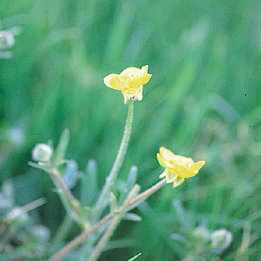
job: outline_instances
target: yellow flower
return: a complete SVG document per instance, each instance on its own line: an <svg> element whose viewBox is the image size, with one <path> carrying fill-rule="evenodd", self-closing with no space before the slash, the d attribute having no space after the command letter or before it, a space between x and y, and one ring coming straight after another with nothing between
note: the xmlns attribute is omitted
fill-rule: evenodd
<svg viewBox="0 0 261 261"><path fill-rule="evenodd" d="M143 89L143 85L147 84L149 81L152 75L148 73L148 65L146 65L141 68L141 69L133 67L128 68L123 71L118 75L119 74L111 74L107 76L104 78L104 82L106 86L113 89L122 91L122 93L124 97L124 103L126 104L129 99L132 98L136 100L142 100L143 96L142 93Z"/></svg>
<svg viewBox="0 0 261 261"><path fill-rule="evenodd" d="M161 166L165 167L165 171L160 175L160 178L166 178L166 182L168 183L172 183L173 181L173 187L176 187L180 185L184 182L185 178L189 178L195 176L201 168L205 165L205 161L199 161L195 163L191 158L189 158L173 154L171 151L163 147L160 148L160 153L157 153L157 159Z"/></svg>

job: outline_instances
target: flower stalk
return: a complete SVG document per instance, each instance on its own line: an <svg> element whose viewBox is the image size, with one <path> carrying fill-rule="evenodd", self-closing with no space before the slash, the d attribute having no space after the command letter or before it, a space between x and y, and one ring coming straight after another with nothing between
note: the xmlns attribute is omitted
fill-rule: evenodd
<svg viewBox="0 0 261 261"><path fill-rule="evenodd" d="M116 178L121 167L127 150L128 144L130 138L132 122L133 122L133 118L134 100L130 98L128 113L125 128L124 133L119 150L118 151L117 156L109 175L106 180L106 182L103 188L99 198L95 209L94 210L92 218L92 222L95 223L100 217L104 209L107 197Z"/></svg>
<svg viewBox="0 0 261 261"><path fill-rule="evenodd" d="M74 212L74 214L78 219L79 215L79 207L76 200L71 192L67 187L60 175L59 171L55 168L50 171L50 175L52 176L54 180L57 184L58 188L60 188L70 204L71 204L72 208Z"/></svg>

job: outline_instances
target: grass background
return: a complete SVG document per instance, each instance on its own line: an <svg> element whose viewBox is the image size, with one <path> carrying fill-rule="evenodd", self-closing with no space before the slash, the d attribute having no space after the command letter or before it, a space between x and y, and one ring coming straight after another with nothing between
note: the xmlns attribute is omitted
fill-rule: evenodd
<svg viewBox="0 0 261 261"><path fill-rule="evenodd" d="M232 232L234 237L232 245L222 256L223 260L235 260L241 248L243 232L251 238L249 243L239 260L256 260L261 255L260 240L261 197L260 193L261 179L260 173L261 145L261 21L260 17L261 5L259 0L243 1L188 0L180 1L133 1L46 0L42 1L30 0L0 0L0 17L4 29L20 24L22 32L16 39L16 44L12 49L14 56L11 60L0 60L0 181L11 179L15 184L17 205L25 204L41 196L45 196L49 202L37 211L38 222L48 227L54 234L64 215L64 211L57 196L51 190L52 184L48 177L41 172L31 168L26 164L31 158L31 151L35 144L53 139L55 144L64 128L69 128L72 137L67 156L79 162L80 168L84 169L89 158L97 160L100 188L113 163L122 136L127 110L120 93L106 88L103 83L103 77L112 72L118 73L125 68L131 66L141 67L147 63L153 76L149 84L144 87L144 101L135 103L133 130L129 149L119 178L125 179L131 165L137 165L139 169L138 181L144 190L157 181L161 170L155 156L160 146L165 146L180 155L191 156L198 160L205 159L208 163L197 177L174 190L170 186L166 186L137 211L143 218L142 223L134 224L125 221L120 226L113 240L124 237L130 240L117 242L116 246L122 244L125 248L106 251L100 260L125 260L138 252L142 252L141 260L179 260L188 254L188 247L170 238L173 233L183 233L184 227L191 222L192 227L205 222L210 230L226 228ZM173 205L173 199L179 199L186 211L186 218L179 221L180 214ZM73 192L79 195L79 186ZM250 226L250 233L243 229Z"/></svg>

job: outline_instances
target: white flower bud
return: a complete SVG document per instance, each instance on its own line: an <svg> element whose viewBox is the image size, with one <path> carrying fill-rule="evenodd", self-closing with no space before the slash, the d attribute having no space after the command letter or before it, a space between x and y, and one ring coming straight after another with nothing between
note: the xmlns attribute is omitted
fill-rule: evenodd
<svg viewBox="0 0 261 261"><path fill-rule="evenodd" d="M10 31L0 31L0 48L5 49L9 48L13 46L15 42L13 33Z"/></svg>
<svg viewBox="0 0 261 261"><path fill-rule="evenodd" d="M32 158L36 161L44 162L48 162L49 161L51 157L53 152L51 147L45 144L37 144L33 150L32 154Z"/></svg>
<svg viewBox="0 0 261 261"><path fill-rule="evenodd" d="M217 248L226 249L231 244L232 240L232 233L228 231L225 229L215 230L211 235L212 246L213 248Z"/></svg>
<svg viewBox="0 0 261 261"><path fill-rule="evenodd" d="M210 233L206 228L202 226L198 226L198 228L197 226L193 232L194 235L197 239L205 241L210 239Z"/></svg>

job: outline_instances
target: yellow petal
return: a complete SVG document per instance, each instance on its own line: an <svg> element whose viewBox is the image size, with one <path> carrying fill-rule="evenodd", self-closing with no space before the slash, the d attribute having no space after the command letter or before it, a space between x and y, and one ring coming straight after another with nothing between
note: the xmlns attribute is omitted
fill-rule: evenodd
<svg viewBox="0 0 261 261"><path fill-rule="evenodd" d="M178 175L179 177L179 173L175 170L175 166L171 165L168 163L167 165L168 171L172 173L172 175Z"/></svg>
<svg viewBox="0 0 261 261"><path fill-rule="evenodd" d="M205 165L205 161L199 161L190 166L190 170L194 172L194 173L198 173L199 170Z"/></svg>
<svg viewBox="0 0 261 261"><path fill-rule="evenodd" d="M111 74L109 75L104 78L104 82L107 87L112 88L118 90L120 90L120 80L118 75L116 74Z"/></svg>
<svg viewBox="0 0 261 261"><path fill-rule="evenodd" d="M148 72L148 65L146 65L141 68L142 75L146 75Z"/></svg>
<svg viewBox="0 0 261 261"><path fill-rule="evenodd" d="M160 165L164 167L166 167L166 162L158 152L157 155L157 159Z"/></svg>
<svg viewBox="0 0 261 261"><path fill-rule="evenodd" d="M142 77L142 85L144 85L148 83L152 75L150 74L145 75L147 76Z"/></svg>
<svg viewBox="0 0 261 261"><path fill-rule="evenodd" d="M172 160L175 156L171 151L163 147L160 148L160 153L163 159L167 161L168 161Z"/></svg>
<svg viewBox="0 0 261 261"><path fill-rule="evenodd" d="M180 185L184 182L185 179L183 178L178 177L174 182L173 185L174 188Z"/></svg>
<svg viewBox="0 0 261 261"><path fill-rule="evenodd" d="M141 74L141 70L138 68L134 67L130 67L128 68L123 71L122 72L120 75L121 76L128 76L132 78L140 75Z"/></svg>
<svg viewBox="0 0 261 261"><path fill-rule="evenodd" d="M110 79L109 83L111 87L112 88L116 90L121 90L122 88L121 81L119 77L118 76L116 77L112 77L114 78Z"/></svg>
<svg viewBox="0 0 261 261"><path fill-rule="evenodd" d="M180 165L185 167L189 167L194 164L194 161L190 158L185 157L183 156L175 155L175 157L173 157L172 162L173 160L173 164Z"/></svg>
<svg viewBox="0 0 261 261"><path fill-rule="evenodd" d="M195 173L192 171L187 167L182 166L178 165L174 165L173 169L177 172L179 176L183 178L187 178L195 176Z"/></svg>
<svg viewBox="0 0 261 261"><path fill-rule="evenodd" d="M126 76L121 76L119 77L122 91L124 89L126 89L130 87L130 83L131 81L130 77Z"/></svg>
<svg viewBox="0 0 261 261"><path fill-rule="evenodd" d="M139 89L143 84L142 85L143 81L143 78L139 78L132 80L130 83L130 88L134 88Z"/></svg>

